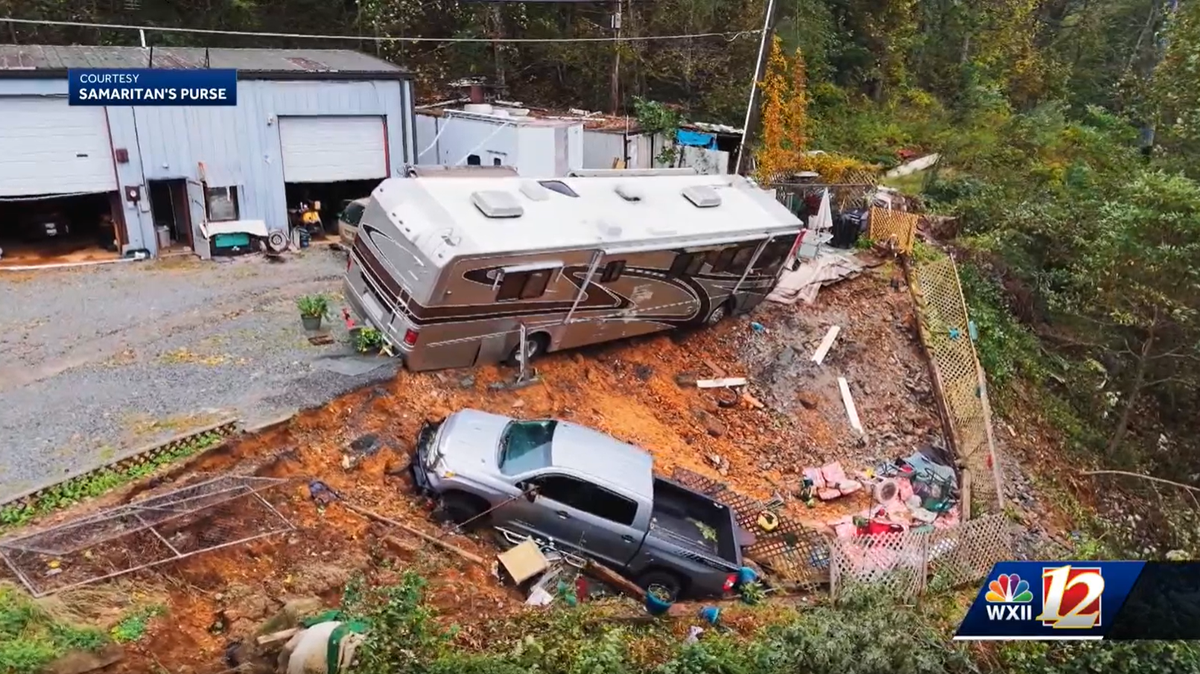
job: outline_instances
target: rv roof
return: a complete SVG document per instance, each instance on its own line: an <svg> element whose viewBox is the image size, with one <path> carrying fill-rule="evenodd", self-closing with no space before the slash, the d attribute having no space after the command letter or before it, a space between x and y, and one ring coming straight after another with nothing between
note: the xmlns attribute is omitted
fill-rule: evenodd
<svg viewBox="0 0 1200 674"><path fill-rule="evenodd" d="M757 233L798 231L802 223L770 194L743 177L734 175L639 176L635 177L578 177L543 179L512 177L429 177L386 179L372 194L408 239L417 244L429 259L439 264L455 257L480 254L599 247L609 250L631 249L652 242L676 241L681 245L745 238ZM521 211L517 216L489 217L476 205L482 192L494 202L498 196L510 195ZM710 199L701 208L684 192L708 194ZM546 195L535 188L540 181Z"/></svg>

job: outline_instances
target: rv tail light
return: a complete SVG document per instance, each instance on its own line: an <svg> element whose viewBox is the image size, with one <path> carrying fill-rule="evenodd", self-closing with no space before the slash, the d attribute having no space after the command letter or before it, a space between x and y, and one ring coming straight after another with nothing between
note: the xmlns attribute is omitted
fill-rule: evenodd
<svg viewBox="0 0 1200 674"><path fill-rule="evenodd" d="M408 346L413 346L417 343L418 332L413 329L408 329L405 334L403 340L404 344Z"/></svg>
<svg viewBox="0 0 1200 674"><path fill-rule="evenodd" d="M725 582L724 581L723 589L726 593L733 589L736 585L739 577L737 573L728 575Z"/></svg>

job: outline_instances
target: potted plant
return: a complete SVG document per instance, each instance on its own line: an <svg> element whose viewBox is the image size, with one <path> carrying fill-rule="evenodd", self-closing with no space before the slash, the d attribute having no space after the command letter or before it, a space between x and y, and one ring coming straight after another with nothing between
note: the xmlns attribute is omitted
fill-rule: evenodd
<svg viewBox="0 0 1200 674"><path fill-rule="evenodd" d="M304 328L312 332L320 329L322 321L329 313L329 300L323 295L307 295L297 299L297 306L300 312Z"/></svg>

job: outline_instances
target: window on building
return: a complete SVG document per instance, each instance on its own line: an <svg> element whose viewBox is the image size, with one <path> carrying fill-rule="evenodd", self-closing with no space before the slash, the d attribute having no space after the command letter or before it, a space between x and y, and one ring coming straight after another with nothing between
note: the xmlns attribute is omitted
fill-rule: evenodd
<svg viewBox="0 0 1200 674"><path fill-rule="evenodd" d="M538 487L540 496L556 501L579 511L626 526L632 525L637 514L637 504L631 500L587 482L560 475L545 475L530 481Z"/></svg>
<svg viewBox="0 0 1200 674"><path fill-rule="evenodd" d="M481 166L481 159L479 155L472 154L467 157L467 162L466 162L468 166Z"/></svg>
<svg viewBox="0 0 1200 674"><path fill-rule="evenodd" d="M562 181L554 180L542 180L538 183L549 190L569 197L576 198L579 196L573 189Z"/></svg>
<svg viewBox="0 0 1200 674"><path fill-rule="evenodd" d="M500 283L497 293L497 301L521 299L535 299L545 294L549 281L554 270L550 269L510 273L506 273Z"/></svg>
<svg viewBox="0 0 1200 674"><path fill-rule="evenodd" d="M610 262L606 265L600 278L600 282L607 283L618 280L622 275L626 265L626 260L618 260Z"/></svg>
<svg viewBox="0 0 1200 674"><path fill-rule="evenodd" d="M212 222L231 221L239 219L239 213L237 193L237 187L207 187L205 191L207 219Z"/></svg>
<svg viewBox="0 0 1200 674"><path fill-rule="evenodd" d="M705 261L705 255L701 253L679 253L676 257L668 271L668 277L673 278L677 278L683 276L690 276L699 273Z"/></svg>
<svg viewBox="0 0 1200 674"><path fill-rule="evenodd" d="M493 166L500 166L502 165L502 161L500 158L496 157L497 158L493 158Z"/></svg>

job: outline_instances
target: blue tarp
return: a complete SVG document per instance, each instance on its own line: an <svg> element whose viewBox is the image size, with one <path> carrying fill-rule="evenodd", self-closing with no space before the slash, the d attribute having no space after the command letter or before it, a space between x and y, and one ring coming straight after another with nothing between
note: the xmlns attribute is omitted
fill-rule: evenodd
<svg viewBox="0 0 1200 674"><path fill-rule="evenodd" d="M682 129L678 129L676 139L677 143L681 145L700 147L715 150L717 149L716 136L712 134Z"/></svg>

